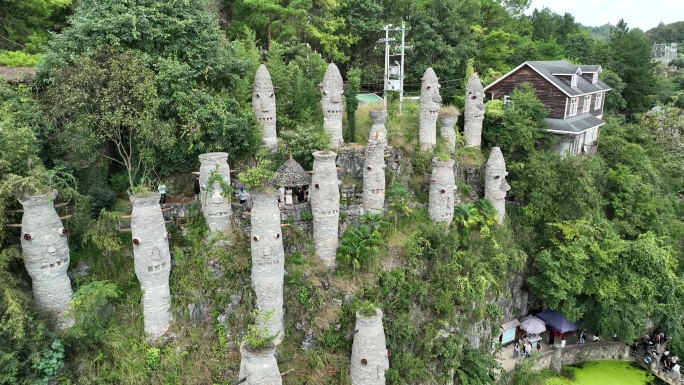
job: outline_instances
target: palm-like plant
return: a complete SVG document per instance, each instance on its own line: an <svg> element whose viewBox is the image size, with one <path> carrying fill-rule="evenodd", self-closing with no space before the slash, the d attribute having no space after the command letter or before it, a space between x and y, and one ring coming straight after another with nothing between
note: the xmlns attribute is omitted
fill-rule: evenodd
<svg viewBox="0 0 684 385"><path fill-rule="evenodd" d="M454 219L458 225L461 232L465 235L469 234L472 229L479 223L482 221L482 217L478 208L474 204L470 203L463 204L459 204L455 205L454 210Z"/></svg>
<svg viewBox="0 0 684 385"><path fill-rule="evenodd" d="M379 232L372 230L369 226L362 225L362 226L348 229L340 241L337 254L339 259L347 265L352 266L355 271L365 265L371 258L373 253L377 251L382 242Z"/></svg>

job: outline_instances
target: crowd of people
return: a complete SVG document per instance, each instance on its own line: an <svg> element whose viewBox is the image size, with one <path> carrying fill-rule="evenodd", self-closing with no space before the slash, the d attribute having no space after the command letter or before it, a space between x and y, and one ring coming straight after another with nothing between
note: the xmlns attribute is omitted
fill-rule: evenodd
<svg viewBox="0 0 684 385"><path fill-rule="evenodd" d="M644 361L649 364L655 362L661 371L668 373L678 378L680 377L680 359L675 355L671 355L668 346L667 336L663 333L654 333L651 335L646 334L639 340L635 339L630 348L630 353L635 356L636 356L640 346L644 352Z"/></svg>
<svg viewBox="0 0 684 385"><path fill-rule="evenodd" d="M529 341L527 335L524 335L515 342L514 349L514 358L522 357L523 358L527 358L531 357L534 351L541 354L541 344L538 342L534 343L536 347L533 347L533 343Z"/></svg>

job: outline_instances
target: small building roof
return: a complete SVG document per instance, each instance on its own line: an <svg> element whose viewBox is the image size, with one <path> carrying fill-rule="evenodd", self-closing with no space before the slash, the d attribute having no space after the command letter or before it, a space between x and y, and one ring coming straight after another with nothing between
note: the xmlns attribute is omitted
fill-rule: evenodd
<svg viewBox="0 0 684 385"><path fill-rule="evenodd" d="M29 81L35 77L36 73L33 67L12 67L0 66L0 78L1 78L8 82L16 82Z"/></svg>
<svg viewBox="0 0 684 385"><path fill-rule="evenodd" d="M291 157L276 171L276 175L274 179L274 185L287 187L309 185L311 182L311 176L304 170L302 166Z"/></svg>
<svg viewBox="0 0 684 385"><path fill-rule="evenodd" d="M548 131L553 133L568 134L573 135L578 134L592 128L599 126L604 125L604 121L588 113L584 113L567 119L559 119L545 118L544 121L548 127Z"/></svg>

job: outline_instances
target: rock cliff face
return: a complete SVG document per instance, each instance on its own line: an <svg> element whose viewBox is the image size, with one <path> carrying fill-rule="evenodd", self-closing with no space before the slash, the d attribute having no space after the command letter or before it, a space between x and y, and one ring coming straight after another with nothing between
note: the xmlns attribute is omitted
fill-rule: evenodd
<svg viewBox="0 0 684 385"><path fill-rule="evenodd" d="M370 317L364 316L357 310L355 333L353 343L350 370L351 381L352 385L380 385L385 384L385 372L389 367L389 362L382 318L383 313L380 309L376 308L376 314Z"/></svg>
<svg viewBox="0 0 684 385"><path fill-rule="evenodd" d="M26 268L32 280L32 287L34 299L38 307L56 316L58 328L64 328L73 324L73 319L65 314L71 300L72 292L70 281L67 272L70 261L69 247L67 241L67 233L53 205L58 192L52 191L44 195L29 196L20 201L23 207L24 212L22 220L22 235L21 239L22 255Z"/></svg>
<svg viewBox="0 0 684 385"><path fill-rule="evenodd" d="M258 352L253 352L246 348L245 343L240 346L241 357L242 355L240 366L239 381L245 381L240 383L244 385L282 385L282 380L275 356L275 346Z"/></svg>
<svg viewBox="0 0 684 385"><path fill-rule="evenodd" d="M284 267L284 251L282 234L280 224L280 214L277 202L277 194L252 193L253 205L251 212L251 224L252 282L257 298L257 306L261 316L259 320L261 325L268 328L270 335L277 335L276 343L280 342L284 336L283 319L283 291Z"/></svg>
<svg viewBox="0 0 684 385"><path fill-rule="evenodd" d="M465 120L464 137L465 147L472 147L481 148L482 124L485 112L484 97L484 89L477 74L473 74L469 79L466 86L466 91L464 115Z"/></svg>
<svg viewBox="0 0 684 385"><path fill-rule="evenodd" d="M455 160L441 161L437 160L437 158L433 158L432 163L432 171L430 183L429 198L429 214L432 219L438 222L450 223L453 221L454 209L454 193L455 189L454 164Z"/></svg>
<svg viewBox="0 0 684 385"><path fill-rule="evenodd" d="M343 143L343 135L342 117L344 110L343 85L343 80L338 68L334 63L330 63L327 69L320 87L320 91L322 96L321 100L324 118L324 128L331 136L331 144L333 148L338 149Z"/></svg>
<svg viewBox="0 0 684 385"><path fill-rule="evenodd" d="M166 333L170 325L170 296L169 279L171 263L167 232L159 202L160 195L155 193L144 197L130 196L132 208L131 230L133 241L133 248L135 271L137 277L141 284L143 295L144 330L150 340L154 340Z"/></svg>
<svg viewBox="0 0 684 385"><path fill-rule="evenodd" d="M263 63L258 68L255 77L252 96L252 105L254 113L263 130L263 137L262 141L265 147L273 151L277 148L276 119L276 102L273 85L269 71Z"/></svg>
<svg viewBox="0 0 684 385"><path fill-rule="evenodd" d="M385 175L384 146L379 142L370 141L365 152L365 156L363 176L363 204L365 212L375 214L379 214L383 212L385 197Z"/></svg>
<svg viewBox="0 0 684 385"><path fill-rule="evenodd" d="M499 147L493 147L486 165L485 182L485 198L490 200L496 210L499 224L503 223L505 216L505 199L507 192L511 189L506 180L507 172L504 158Z"/></svg>
<svg viewBox="0 0 684 385"><path fill-rule="evenodd" d="M318 151L313 153L314 157L312 183L310 191L310 197L313 217L313 235L316 253L328 267L334 267L336 262L336 253L338 245L338 235L340 200L339 183L335 161L337 153L328 151Z"/></svg>
<svg viewBox="0 0 684 385"><path fill-rule="evenodd" d="M420 149L423 151L433 150L436 145L436 124L442 99L439 93L440 86L436 74L432 68L428 68L423 75L421 88L420 103L419 141Z"/></svg>

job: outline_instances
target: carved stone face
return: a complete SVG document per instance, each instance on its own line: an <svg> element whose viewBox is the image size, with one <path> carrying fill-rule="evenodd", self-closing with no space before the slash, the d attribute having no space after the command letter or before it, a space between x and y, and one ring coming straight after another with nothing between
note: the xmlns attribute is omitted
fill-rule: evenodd
<svg viewBox="0 0 684 385"><path fill-rule="evenodd" d="M271 78L266 66L262 64L258 69L255 76L252 98L252 103L254 112L257 119L260 123L266 123L275 122L276 116L276 104L274 90Z"/></svg>
<svg viewBox="0 0 684 385"><path fill-rule="evenodd" d="M53 206L53 201L57 193L49 194L29 197L21 202L24 208L24 214L22 220L22 234L21 239L22 251L27 269L32 276L37 273L41 274L67 270L70 260L66 232Z"/></svg>
<svg viewBox="0 0 684 385"><path fill-rule="evenodd" d="M421 112L426 112L428 117L436 121L438 117L442 99L439 92L440 86L437 76L432 68L428 68L424 74L422 79L420 103ZM421 113L421 117L425 114Z"/></svg>
<svg viewBox="0 0 684 385"><path fill-rule="evenodd" d="M473 74L469 79L466 86L465 114L468 120L483 120L485 108L484 99L484 90L477 74Z"/></svg>
<svg viewBox="0 0 684 385"><path fill-rule="evenodd" d="M343 96L343 80L338 68L334 63L330 63L325 73L323 81L319 87L322 97L322 105L324 117L329 119L334 118L342 119L342 114L344 109Z"/></svg>
<svg viewBox="0 0 684 385"><path fill-rule="evenodd" d="M505 161L499 147L493 147L486 165L486 170L485 193L487 198L495 200L500 200L505 199L507 193L511 188L505 179L508 174L506 170Z"/></svg>

